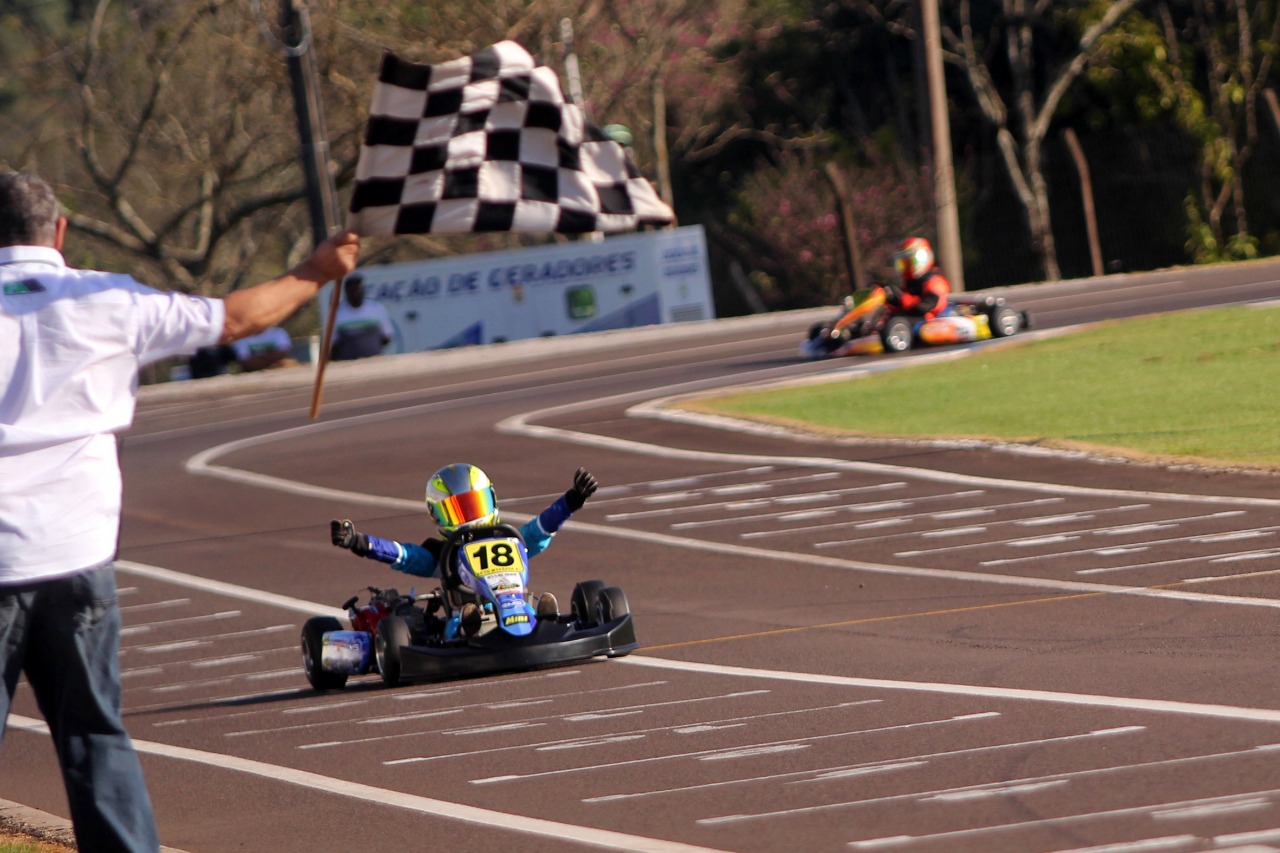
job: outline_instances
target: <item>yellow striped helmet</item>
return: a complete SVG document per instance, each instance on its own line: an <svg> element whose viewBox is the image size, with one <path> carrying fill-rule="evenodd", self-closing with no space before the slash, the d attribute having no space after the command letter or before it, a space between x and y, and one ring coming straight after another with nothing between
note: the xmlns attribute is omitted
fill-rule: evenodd
<svg viewBox="0 0 1280 853"><path fill-rule="evenodd" d="M440 469L430 477L426 488L425 499L432 515L442 532L446 534L465 527L493 525L499 523L499 513L496 501L496 494L490 479L479 467L465 463L453 463Z"/></svg>

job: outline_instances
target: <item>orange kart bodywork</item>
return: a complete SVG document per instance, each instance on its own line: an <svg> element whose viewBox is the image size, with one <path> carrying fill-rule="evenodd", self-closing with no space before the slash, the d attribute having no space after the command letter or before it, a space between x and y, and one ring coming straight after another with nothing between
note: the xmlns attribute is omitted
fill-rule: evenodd
<svg viewBox="0 0 1280 853"><path fill-rule="evenodd" d="M1012 335L1030 326L1028 312L1015 310L1006 303L1003 297L960 294L953 296L945 313L930 320L895 312L886 302L884 289L878 287L860 301L846 300L846 312L831 325L814 325L799 350L806 358L818 358L882 354L886 352L902 352L916 345L934 346L968 343Z"/></svg>

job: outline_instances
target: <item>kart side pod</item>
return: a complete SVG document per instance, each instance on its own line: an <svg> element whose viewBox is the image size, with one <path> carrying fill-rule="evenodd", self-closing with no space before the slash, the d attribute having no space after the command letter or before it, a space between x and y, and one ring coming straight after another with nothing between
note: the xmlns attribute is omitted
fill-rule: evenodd
<svg viewBox="0 0 1280 853"><path fill-rule="evenodd" d="M374 659L371 638L368 632L358 631L335 630L324 633L322 637L321 666L324 672L344 676L364 674L370 671Z"/></svg>
<svg viewBox="0 0 1280 853"><path fill-rule="evenodd" d="M992 335L987 314L976 314L971 316L942 316L926 322L919 329L918 336L922 342L933 345L969 342L990 339Z"/></svg>

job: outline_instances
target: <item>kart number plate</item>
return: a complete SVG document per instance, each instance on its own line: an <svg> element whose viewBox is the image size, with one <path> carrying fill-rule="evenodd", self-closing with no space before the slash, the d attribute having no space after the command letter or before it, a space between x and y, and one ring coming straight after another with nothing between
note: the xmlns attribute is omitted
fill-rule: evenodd
<svg viewBox="0 0 1280 853"><path fill-rule="evenodd" d="M524 550L519 540L512 538L484 540L466 543L463 547L464 556L468 567L475 577L484 577L488 575L517 573L523 571L525 564Z"/></svg>

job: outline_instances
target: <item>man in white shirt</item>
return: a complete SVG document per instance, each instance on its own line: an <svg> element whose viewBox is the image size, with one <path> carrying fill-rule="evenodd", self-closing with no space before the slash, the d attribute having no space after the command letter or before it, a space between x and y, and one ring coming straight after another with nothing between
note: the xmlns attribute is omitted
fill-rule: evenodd
<svg viewBox="0 0 1280 853"><path fill-rule="evenodd" d="M141 766L122 722L118 653L120 626L113 566L123 496L115 436L133 423L139 367L155 361L255 334L279 323L330 281L340 281L358 261L359 236L352 232L336 235L318 246L309 259L277 278L217 300L150 289L127 275L67 268L61 252L68 225L49 186L36 176L0 172L0 665L5 689L0 695L0 723L6 721L20 674L25 673L49 727L61 766L80 850L157 851L159 846Z"/></svg>

